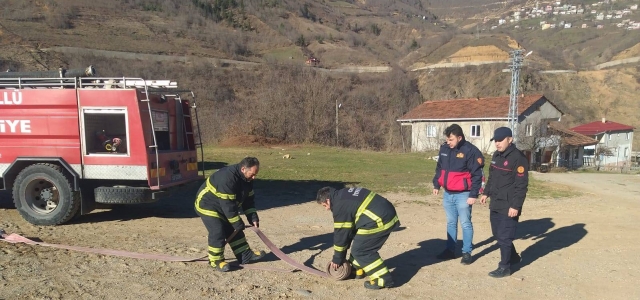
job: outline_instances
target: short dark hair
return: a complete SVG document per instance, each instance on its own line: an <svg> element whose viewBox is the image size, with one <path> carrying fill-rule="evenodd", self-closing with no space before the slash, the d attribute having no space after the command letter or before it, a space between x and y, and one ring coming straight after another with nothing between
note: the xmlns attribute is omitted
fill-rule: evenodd
<svg viewBox="0 0 640 300"><path fill-rule="evenodd" d="M240 164L240 167L249 168L251 168L255 166L259 166L260 164L258 159L254 157L247 157L243 158L239 164Z"/></svg>
<svg viewBox="0 0 640 300"><path fill-rule="evenodd" d="M452 135L460 137L465 138L464 135L462 128L457 124L452 124L445 129L444 132L445 137L450 137L448 136Z"/></svg>
<svg viewBox="0 0 640 300"><path fill-rule="evenodd" d="M330 198L330 193L331 195L332 188L327 186L328 187L324 187L318 190L316 200L317 203L320 204L326 203L326 200Z"/></svg>

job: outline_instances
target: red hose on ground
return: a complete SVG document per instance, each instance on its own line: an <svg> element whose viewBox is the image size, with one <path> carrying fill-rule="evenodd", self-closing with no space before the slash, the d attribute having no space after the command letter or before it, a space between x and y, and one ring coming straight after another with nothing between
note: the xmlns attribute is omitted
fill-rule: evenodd
<svg viewBox="0 0 640 300"><path fill-rule="evenodd" d="M45 243L43 242L37 242L17 234L7 234L0 229L0 240L11 243L21 243L82 252L140 259L146 259L173 262L208 262L207 257L188 258L159 254L150 254L124 251L108 249L84 247ZM237 265L242 268L264 270L270 271L289 272L299 270L326 278L332 278L340 280L346 278L349 274L351 269L347 262L338 271L324 272L306 266L294 260L288 256L277 247L256 227L246 227L256 233L266 246L279 258L296 269L291 270L282 269L278 268L262 267L255 265Z"/></svg>

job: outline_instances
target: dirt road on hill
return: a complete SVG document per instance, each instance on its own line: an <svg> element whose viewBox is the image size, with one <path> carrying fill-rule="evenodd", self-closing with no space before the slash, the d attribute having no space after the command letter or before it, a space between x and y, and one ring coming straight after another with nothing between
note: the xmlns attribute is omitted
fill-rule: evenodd
<svg viewBox="0 0 640 300"><path fill-rule="evenodd" d="M515 243L523 258L522 263L514 267L512 278L492 279L486 274L497 266L499 253L491 240L487 208L480 205L474 207L475 246L472 266L461 265L458 260L441 262L433 257L444 247L445 217L438 197L395 194L385 194L396 204L403 228L392 235L381 252L394 276L398 287L379 291L364 290L362 280L332 281L302 272L288 273L240 270L224 274L216 272L201 263L174 263L105 256L34 246L0 243L0 299L323 299L396 299L640 299L640 263L637 258L640 248L640 232L635 225L640 216L640 176L603 174L534 174L536 178L569 184L585 192L582 197L570 199L527 199ZM0 229L53 243L192 257L204 256L206 247L206 230L192 208L195 186L177 196L157 203L120 209L96 211L68 225L53 227L32 226L21 219L5 192L0 193ZM308 193L256 190L262 229L283 251L304 264L321 269L332 256L332 222L330 214L310 201L315 191L310 188ZM270 255L261 265L286 268L287 264ZM255 248L265 249L253 233L247 232L249 242Z"/></svg>

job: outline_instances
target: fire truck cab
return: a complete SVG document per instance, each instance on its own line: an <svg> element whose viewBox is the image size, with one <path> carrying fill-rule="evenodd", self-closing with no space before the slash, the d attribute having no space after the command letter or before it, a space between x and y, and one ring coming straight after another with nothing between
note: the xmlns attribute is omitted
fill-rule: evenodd
<svg viewBox="0 0 640 300"><path fill-rule="evenodd" d="M100 204L134 204L154 202L175 187L203 179L205 166L199 167L198 149L203 156L194 92L178 88L177 84L168 80L147 80L140 78L109 78L93 77L96 71L91 66L85 70L65 70L38 72L0 72L0 189L12 190L14 204L23 218L34 225L56 225L65 223L77 216L88 214Z"/></svg>

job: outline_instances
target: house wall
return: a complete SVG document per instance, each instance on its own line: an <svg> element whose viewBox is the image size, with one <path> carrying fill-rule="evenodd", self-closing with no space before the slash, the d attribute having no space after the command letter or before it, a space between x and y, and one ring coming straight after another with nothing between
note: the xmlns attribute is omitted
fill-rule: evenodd
<svg viewBox="0 0 640 300"><path fill-rule="evenodd" d="M461 126L466 139L480 149L481 153L492 154L496 149L494 143L490 141L495 129L502 126L508 126L507 120L499 121L479 121L457 121L439 122L435 121L427 122L418 122L412 123L412 146L411 148L413 152L434 151L438 150L440 146L446 141L443 133L446 128L452 124L457 124ZM479 136L472 136L472 130L471 126L477 126L480 125ZM427 129L431 126L436 129Z"/></svg>
<svg viewBox="0 0 640 300"><path fill-rule="evenodd" d="M621 131L617 132L612 132L594 136L594 138L600 142L597 146L602 147L606 147L610 149L613 154L612 156L603 156L601 162L602 165L622 164L626 162L629 162L632 150L633 138L633 131Z"/></svg>
<svg viewBox="0 0 640 300"><path fill-rule="evenodd" d="M531 125L535 127L539 130L538 134L546 135L547 124L552 121L560 121L562 115L553 105L548 102L544 102L539 108L533 108L524 112L522 116L520 116L520 120L518 131L522 136L527 136L525 131L526 125Z"/></svg>
<svg viewBox="0 0 640 300"><path fill-rule="evenodd" d="M445 140L443 132L447 126L455 123L462 127L466 139L480 149L480 151L486 154L492 154L496 149L494 143L490 141L495 129L503 126L510 127L505 115L505 120L482 120L436 121L438 120L411 123L412 129L411 150L414 152L433 151L438 150L440 146ZM527 134L525 132L526 125L531 124L535 126L538 130L538 136L546 134L547 124L551 121L559 121L562 115L551 103L545 101L539 105L534 105L525 111L520 113L518 128L515 134L519 134L518 138L522 137ZM479 136L472 136L472 126L480 125ZM516 145L522 150L520 140Z"/></svg>
<svg viewBox="0 0 640 300"><path fill-rule="evenodd" d="M561 151L559 159L559 164L556 164L559 166L573 169L582 167L584 163L584 147L580 146L565 146Z"/></svg>

